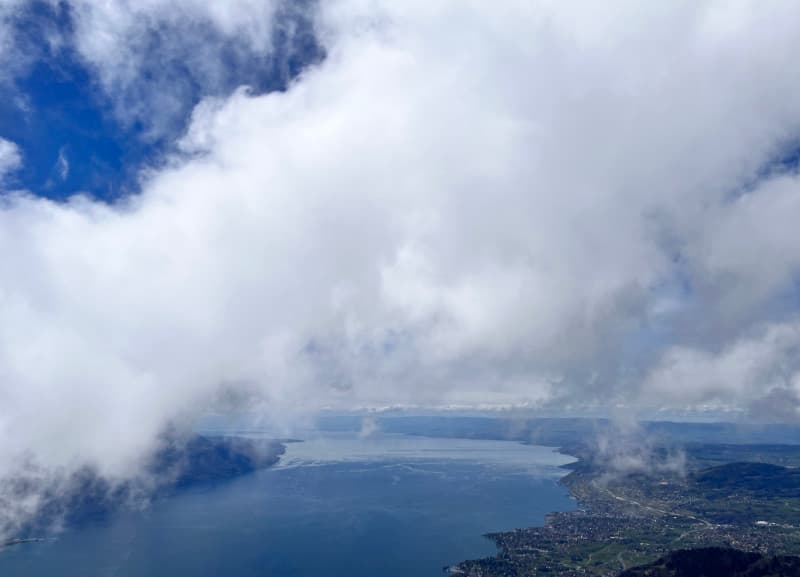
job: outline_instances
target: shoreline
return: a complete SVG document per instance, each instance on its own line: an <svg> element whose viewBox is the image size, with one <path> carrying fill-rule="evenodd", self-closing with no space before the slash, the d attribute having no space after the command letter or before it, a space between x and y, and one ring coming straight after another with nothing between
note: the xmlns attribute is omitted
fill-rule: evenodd
<svg viewBox="0 0 800 577"><path fill-rule="evenodd" d="M556 467L569 471L555 482L567 489L568 497L574 501L576 508L570 511L552 511L545 513L542 525L533 525L523 528L513 528L508 530L483 534L482 537L494 543L497 552L494 556L478 559L469 559L461 561L453 565L447 565L442 568L442 572L455 577L472 577L469 569L464 567L465 564L488 559L499 559L504 550L501 541L503 535L534 529L548 529L554 521L561 516L567 516L577 514L584 514L590 510L584 505L569 483L563 482L575 472L575 466L583 462L584 457L568 452L569 447L552 447L553 452L574 458L575 460Z"/></svg>

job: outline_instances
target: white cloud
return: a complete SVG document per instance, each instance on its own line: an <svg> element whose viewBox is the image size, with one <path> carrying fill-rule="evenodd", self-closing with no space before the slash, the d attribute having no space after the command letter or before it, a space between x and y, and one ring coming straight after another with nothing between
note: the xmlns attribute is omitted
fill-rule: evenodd
<svg viewBox="0 0 800 577"><path fill-rule="evenodd" d="M648 404L657 406L702 407L718 410L750 409L753 417L769 421L777 418L794 420L800 416L800 323L781 323L761 327L752 334L742 337L713 353L681 346L677 346L667 351L659 364L649 376L641 393Z"/></svg>
<svg viewBox="0 0 800 577"><path fill-rule="evenodd" d="M700 289L720 294L721 298L715 305L724 317L736 319L764 314L764 310L758 305L770 304L770 299L788 289L792 290L800 265L800 252L797 248L796 218L800 211L800 178L794 173L767 179L729 203L724 210L709 214L698 225L703 228L698 233L698 241L692 248L693 260Z"/></svg>
<svg viewBox="0 0 800 577"><path fill-rule="evenodd" d="M59 178L63 181L67 179L69 175L70 169L70 164L64 148L62 147L59 151L55 167L57 173Z"/></svg>
<svg viewBox="0 0 800 577"><path fill-rule="evenodd" d="M18 148L16 144L0 137L0 183L7 174L21 166L22 158Z"/></svg>
<svg viewBox="0 0 800 577"><path fill-rule="evenodd" d="M198 0L179 0L165 3L161 0L95 2L91 0L69 0L75 27L73 43L78 53L94 72L104 93L110 98L118 118L127 125L140 124L149 138L165 138L182 129L185 114L192 106L197 95L229 93L229 85L236 77L236 68L255 61L257 68L265 68L272 51L276 15L303 9L304 3L284 2L276 0L237 0L222 2L209 2Z"/></svg>
<svg viewBox="0 0 800 577"><path fill-rule="evenodd" d="M23 5L24 0L2 0L0 3L0 86L7 84L12 78L14 72L19 65L19 60L24 59L14 45L15 36L13 32L14 28L14 24L13 19L19 7Z"/></svg>
<svg viewBox="0 0 800 577"><path fill-rule="evenodd" d="M4 197L0 220L0 476L17 475L21 453L48 471L68 471L88 462L109 475L130 475L165 425L234 398L259 403L274 420L327 405L564 403L574 407L640 402L698 406L719 399L746 409L754 404L773 363L787 357L782 336L744 345L780 311L798 273L798 183L793 175L762 179L763 169L793 141L800 128L800 76L792 71L800 43L797 3L674 3L657 5L621 2L612 10L584 3L340 1L322 4L318 24L328 57L284 92L253 97L245 90L198 105L177 156L145 178L140 195L110 206L79 197L64 205L22 195ZM246 13L182 1L170 15L161 3L79 5L79 24L82 54L95 63L109 95L126 104L131 93L112 89L137 80L141 29L159 18L200 19L257 51L266 29L254 29ZM179 54L201 42L183 27L171 40ZM629 345L639 337L652 340L640 358ZM640 385L663 346L667 357Z"/></svg>

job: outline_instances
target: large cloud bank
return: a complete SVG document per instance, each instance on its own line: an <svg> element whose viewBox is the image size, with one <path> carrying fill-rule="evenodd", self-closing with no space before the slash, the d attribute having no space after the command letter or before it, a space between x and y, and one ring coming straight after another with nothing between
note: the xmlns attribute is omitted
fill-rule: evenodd
<svg viewBox="0 0 800 577"><path fill-rule="evenodd" d="M93 466L108 476L129 476L167 425L214 407L256 403L274 420L324 406L524 404L578 410L608 407L655 410L723 410L767 420L798 418L800 322L797 303L800 256L800 181L795 170L800 119L800 3L727 2L615 3L336 0L309 7L326 57L281 92L257 95L245 89L203 100L164 167L142 173L142 193L109 206L81 196L59 204L19 191L5 191L0 209L0 478ZM266 49L275 7L252 0L218 6L207 2L75 2L75 48L96 72L99 84L125 111L148 53L140 30L194 18L224 42L255 54ZM159 81L159 97L145 100L153 120L182 93ZM176 53L201 44L188 25L167 47ZM1 143L0 171L12 170L21 160L12 144ZM197 78L219 73L215 62L187 60Z"/></svg>

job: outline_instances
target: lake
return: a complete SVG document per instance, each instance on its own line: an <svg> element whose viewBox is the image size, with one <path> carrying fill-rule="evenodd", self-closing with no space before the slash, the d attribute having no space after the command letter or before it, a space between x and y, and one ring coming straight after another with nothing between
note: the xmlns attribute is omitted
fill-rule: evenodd
<svg viewBox="0 0 800 577"><path fill-rule="evenodd" d="M364 439L352 434L330 434L291 444L278 466L227 482L189 489L159 500L144 512L122 512L105 521L66 531L51 541L19 545L0 552L0 575L105 577L246 576L315 577L324 575L413 577L440 576L444 566L466 559L493 555L496 549L483 533L542 524L546 512L573 509L575 504L556 480L566 472L558 466L572 460L548 448L501 441L438 439L400 435L381 435Z"/></svg>

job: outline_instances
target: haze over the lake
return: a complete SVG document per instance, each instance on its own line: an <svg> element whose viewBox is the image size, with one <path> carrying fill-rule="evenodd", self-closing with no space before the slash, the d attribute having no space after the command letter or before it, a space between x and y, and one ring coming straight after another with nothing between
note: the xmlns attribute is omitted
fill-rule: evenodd
<svg viewBox="0 0 800 577"><path fill-rule="evenodd" d="M145 511L120 511L106 519L89 522L51 540L15 546L0 553L0 575L59 575L63 577L172 577L176 575L242 577L272 575L315 577L322 575L435 577L441 575L443 566L495 554L496 546L482 535L487 532L540 524L547 512L575 508L565 489L555 483L566 471L556 467L573 460L548 448L500 441L419 438L397 435L379 435L369 438L339 433L313 437L307 442L290 444L279 466L231 482L198 487L158 501Z"/></svg>

